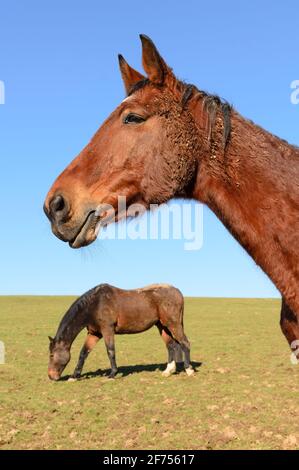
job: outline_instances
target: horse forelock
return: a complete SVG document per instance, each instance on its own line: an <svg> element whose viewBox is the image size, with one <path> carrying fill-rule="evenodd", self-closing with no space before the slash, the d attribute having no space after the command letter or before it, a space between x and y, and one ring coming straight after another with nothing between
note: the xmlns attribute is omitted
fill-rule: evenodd
<svg viewBox="0 0 299 470"><path fill-rule="evenodd" d="M133 85L132 86L129 90L127 96L128 97L130 96L139 90L143 88L147 85L150 84L150 80L148 78L144 78Z"/></svg>

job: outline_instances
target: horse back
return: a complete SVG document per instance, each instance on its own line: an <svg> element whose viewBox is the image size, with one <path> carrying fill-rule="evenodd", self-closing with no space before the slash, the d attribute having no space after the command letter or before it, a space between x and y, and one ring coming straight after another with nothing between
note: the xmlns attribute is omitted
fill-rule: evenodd
<svg viewBox="0 0 299 470"><path fill-rule="evenodd" d="M158 284L139 289L131 290L125 290L110 286L105 285L100 291L100 297L98 318L102 324L113 326L116 334L128 334L139 333L147 330L159 322L162 318L170 316L177 319L182 314L183 304L183 297L179 290L172 286Z"/></svg>

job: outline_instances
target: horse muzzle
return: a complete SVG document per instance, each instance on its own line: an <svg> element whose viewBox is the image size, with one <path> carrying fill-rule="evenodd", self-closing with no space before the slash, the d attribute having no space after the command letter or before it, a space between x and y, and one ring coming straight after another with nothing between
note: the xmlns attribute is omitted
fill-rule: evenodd
<svg viewBox="0 0 299 470"><path fill-rule="evenodd" d="M48 371L48 378L53 381L58 381L60 379L60 375L56 370L52 369L49 368Z"/></svg>
<svg viewBox="0 0 299 470"><path fill-rule="evenodd" d="M46 199L44 206L44 211L51 223L51 228L54 235L61 240L69 243L70 248L78 248L89 245L97 238L96 228L99 218L94 208L87 208L79 220L75 220L69 203L66 198L59 194L49 199L51 200Z"/></svg>

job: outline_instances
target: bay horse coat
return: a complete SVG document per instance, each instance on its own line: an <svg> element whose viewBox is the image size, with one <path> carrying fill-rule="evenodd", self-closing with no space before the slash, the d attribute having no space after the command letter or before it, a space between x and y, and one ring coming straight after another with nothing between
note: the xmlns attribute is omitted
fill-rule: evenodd
<svg viewBox="0 0 299 470"><path fill-rule="evenodd" d="M183 322L184 298L178 289L169 285L157 284L133 290L125 290L106 284L102 284L85 293L72 304L60 322L55 338L50 338L48 375L51 380L58 380L70 359L70 351L73 341L83 328L87 328L88 334L80 355L72 378L80 377L85 360L99 339L103 337L106 347L111 366L110 378L114 378L117 372L114 338L114 334L136 334L147 330L153 326L157 327L167 347L168 353L168 365L162 375L168 376L176 372L176 364L175 360L184 354L184 364L187 375L193 375L193 369L190 363L190 344L184 332Z"/></svg>
<svg viewBox="0 0 299 470"><path fill-rule="evenodd" d="M118 200L120 196L126 197L127 211L132 203L138 203L148 208L150 204L160 204L176 197L195 199L207 205L270 278L282 295L281 328L292 349L299 355L299 149L258 126L243 117L226 102L177 79L172 70L166 63L151 40L146 35L141 35L144 75L132 68L120 55L119 64L127 96L105 121L90 142L58 177L49 191L45 201L44 209L51 223L53 233L75 249L95 241L100 226L112 220L111 211L115 213L114 221L122 217L118 212Z"/></svg>

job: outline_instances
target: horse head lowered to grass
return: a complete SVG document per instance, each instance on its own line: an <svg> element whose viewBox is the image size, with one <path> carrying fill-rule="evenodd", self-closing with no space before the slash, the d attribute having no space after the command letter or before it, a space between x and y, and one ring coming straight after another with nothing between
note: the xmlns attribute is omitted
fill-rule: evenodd
<svg viewBox="0 0 299 470"><path fill-rule="evenodd" d="M299 149L262 129L240 115L225 102L177 79L148 37L141 35L142 47L142 60L146 77L129 66L123 58L119 56L120 68L128 97L117 107L100 128L91 141L55 181L47 196L44 207L55 235L75 248L90 244L95 240L101 221L110 219L105 210L106 205L112 206L117 214L119 196L125 196L127 206L137 201L147 208L152 203L163 203L174 197L194 198L208 205L232 234L269 276L282 294L281 327L290 345L299 352L299 306Z"/></svg>

